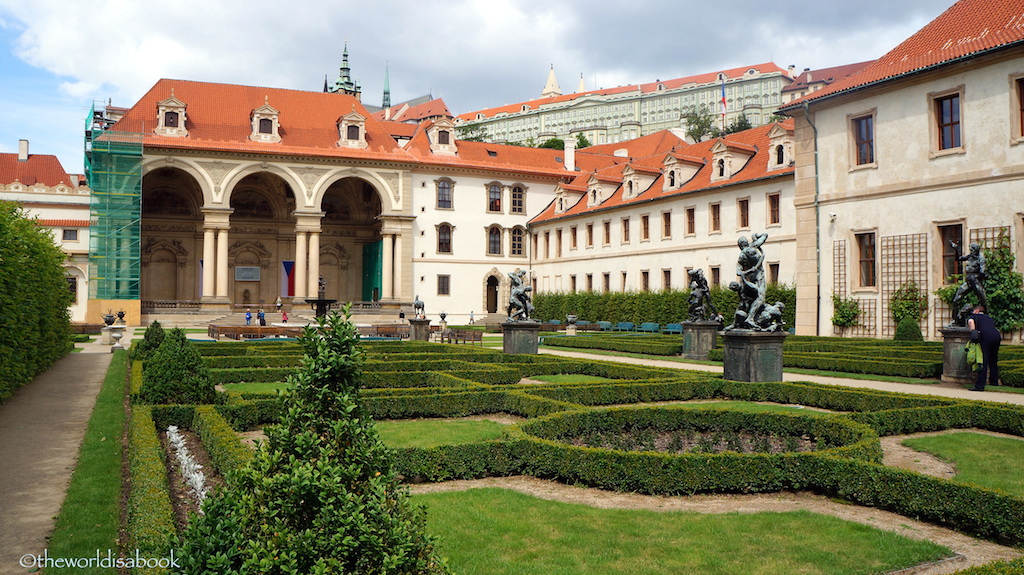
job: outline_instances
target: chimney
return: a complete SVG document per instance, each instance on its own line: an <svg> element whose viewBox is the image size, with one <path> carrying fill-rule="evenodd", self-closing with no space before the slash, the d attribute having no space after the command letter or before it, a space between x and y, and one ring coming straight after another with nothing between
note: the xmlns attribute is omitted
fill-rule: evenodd
<svg viewBox="0 0 1024 575"><path fill-rule="evenodd" d="M795 65L791 64L787 66L787 76L791 78L794 78Z"/></svg>
<svg viewBox="0 0 1024 575"><path fill-rule="evenodd" d="M810 69L805 67L804 72L806 76L805 82L808 83L812 82L812 73Z"/></svg>
<svg viewBox="0 0 1024 575"><path fill-rule="evenodd" d="M23 162L28 161L29 151L29 141L24 139L18 141L19 142L18 161Z"/></svg>
<svg viewBox="0 0 1024 575"><path fill-rule="evenodd" d="M564 141L564 166L567 171L575 171L575 158L576 138L570 134Z"/></svg>

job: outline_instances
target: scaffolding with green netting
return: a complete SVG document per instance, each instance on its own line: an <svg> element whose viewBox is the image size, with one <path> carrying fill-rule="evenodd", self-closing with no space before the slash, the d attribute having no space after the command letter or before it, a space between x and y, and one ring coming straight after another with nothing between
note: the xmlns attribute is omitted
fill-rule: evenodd
<svg viewBox="0 0 1024 575"><path fill-rule="evenodd" d="M109 130L112 123L105 115L105 110L98 110L94 107L87 121L85 132L85 171L91 194L90 253L89 258L90 282L89 299L140 299L140 268L142 165L142 134Z"/></svg>

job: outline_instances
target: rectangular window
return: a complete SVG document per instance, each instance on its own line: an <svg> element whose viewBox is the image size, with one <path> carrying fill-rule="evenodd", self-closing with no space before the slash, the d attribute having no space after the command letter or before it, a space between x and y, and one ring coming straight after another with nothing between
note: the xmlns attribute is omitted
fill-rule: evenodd
<svg viewBox="0 0 1024 575"><path fill-rule="evenodd" d="M686 207L686 235L695 235L696 231L695 226L695 207Z"/></svg>
<svg viewBox="0 0 1024 575"><path fill-rule="evenodd" d="M562 255L562 229L558 228L560 229L556 229L556 233L555 256L556 258L560 258Z"/></svg>
<svg viewBox="0 0 1024 575"><path fill-rule="evenodd" d="M855 165L861 165L871 164L875 162L873 126L873 115L869 115L851 119L852 125L855 154Z"/></svg>
<svg viewBox="0 0 1024 575"><path fill-rule="evenodd" d="M1019 78L1014 81L1017 113L1016 123L1017 133L1013 135L1017 138L1024 138L1024 78Z"/></svg>
<svg viewBox="0 0 1024 575"><path fill-rule="evenodd" d="M935 103L938 132L938 149L943 150L961 147L960 94L957 93L935 99Z"/></svg>
<svg viewBox="0 0 1024 575"><path fill-rule="evenodd" d="M644 292L650 292L649 274L649 270L641 270L641 290Z"/></svg>
<svg viewBox="0 0 1024 575"><path fill-rule="evenodd" d="M77 277L71 276L66 276L66 279L69 291L72 296L72 303L77 303L78 299L78 284Z"/></svg>
<svg viewBox="0 0 1024 575"><path fill-rule="evenodd" d="M671 219L671 212L662 212L662 239L666 239L671 238L672 234Z"/></svg>
<svg viewBox="0 0 1024 575"><path fill-rule="evenodd" d="M437 295L450 295L450 275L437 275Z"/></svg>
<svg viewBox="0 0 1024 575"><path fill-rule="evenodd" d="M610 240L611 235L610 230L610 221L603 221L603 245L610 245L611 241Z"/></svg>
<svg viewBox="0 0 1024 575"><path fill-rule="evenodd" d="M523 256L523 243L524 233L522 229L513 229L511 233L511 241L510 252L512 256Z"/></svg>
<svg viewBox="0 0 1024 575"><path fill-rule="evenodd" d="M859 278L861 287L872 287L876 286L876 267L875 232L855 234L859 253L858 257L859 267Z"/></svg>
<svg viewBox="0 0 1024 575"><path fill-rule="evenodd" d="M710 269L711 275L710 281L710 285L715 286L721 284L721 276L720 267L716 266L712 266Z"/></svg>
<svg viewBox="0 0 1024 575"><path fill-rule="evenodd" d="M620 291L625 292L627 288L627 272L623 271L621 274Z"/></svg>
<svg viewBox="0 0 1024 575"><path fill-rule="evenodd" d="M649 226L649 215L641 215L641 241L645 241L650 239Z"/></svg>
<svg viewBox="0 0 1024 575"><path fill-rule="evenodd" d="M511 213L518 213L520 214L525 213L524 196L525 193L522 187L518 186L512 187L511 196Z"/></svg>
<svg viewBox="0 0 1024 575"><path fill-rule="evenodd" d="M577 226L570 226L570 249L577 249L578 245L578 241L577 236L578 230Z"/></svg>
<svg viewBox="0 0 1024 575"><path fill-rule="evenodd" d="M538 248L538 235L539 234L536 233L532 234L532 252L536 257L538 253L539 255Z"/></svg>
<svg viewBox="0 0 1024 575"><path fill-rule="evenodd" d="M586 243L587 247L593 247L594 243L594 238L593 229L594 227L592 223L588 223L586 227Z"/></svg>
<svg viewBox="0 0 1024 575"><path fill-rule="evenodd" d="M768 213L769 217L768 224L781 224L781 200L780 193L772 193L767 195L768 205Z"/></svg>
<svg viewBox="0 0 1024 575"><path fill-rule="evenodd" d="M624 218L621 220L622 232L622 243L630 243L630 218Z"/></svg>
<svg viewBox="0 0 1024 575"><path fill-rule="evenodd" d="M570 275L570 292L572 293L576 293L577 289L577 276L573 274L574 275Z"/></svg>
<svg viewBox="0 0 1024 575"><path fill-rule="evenodd" d="M78 229L64 229L62 233L62 241L78 241Z"/></svg>
<svg viewBox="0 0 1024 575"><path fill-rule="evenodd" d="M780 263L768 263L768 283L773 284L777 284L779 281Z"/></svg>
<svg viewBox="0 0 1024 575"><path fill-rule="evenodd" d="M610 273L606 272L604 273L603 274L603 291L605 292L609 292L610 290Z"/></svg>
<svg viewBox="0 0 1024 575"><path fill-rule="evenodd" d="M943 275L942 280L944 284L952 283L952 276L962 273L962 263L957 259L955 249L951 246L951 242L961 246L961 251L963 251L963 228L961 224L938 226L938 230L942 245L942 271Z"/></svg>
<svg viewBox="0 0 1024 575"><path fill-rule="evenodd" d="M738 225L740 229L748 229L750 224L749 217L749 199L747 198L737 200L738 220Z"/></svg>
<svg viewBox="0 0 1024 575"><path fill-rule="evenodd" d="M549 259L550 255L549 251L550 241L550 232L546 231L544 233L544 240L543 259Z"/></svg>
<svg viewBox="0 0 1024 575"><path fill-rule="evenodd" d="M588 273L587 275L586 273L586 289L589 293L593 291L593 275L592 273Z"/></svg>
<svg viewBox="0 0 1024 575"><path fill-rule="evenodd" d="M502 190L500 185L493 184L488 187L488 211L493 212L501 212L501 202Z"/></svg>
<svg viewBox="0 0 1024 575"><path fill-rule="evenodd" d="M669 269L662 270L663 278L663 289L667 291L672 289L671 280L671 270Z"/></svg>
<svg viewBox="0 0 1024 575"><path fill-rule="evenodd" d="M710 217L710 231L715 232L721 232L721 207L720 203L715 203L709 205Z"/></svg>

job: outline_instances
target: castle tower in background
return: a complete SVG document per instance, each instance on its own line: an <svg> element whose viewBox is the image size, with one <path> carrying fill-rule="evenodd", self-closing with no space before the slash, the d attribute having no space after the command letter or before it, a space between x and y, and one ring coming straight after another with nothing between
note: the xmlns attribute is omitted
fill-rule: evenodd
<svg viewBox="0 0 1024 575"><path fill-rule="evenodd" d="M357 99L361 99L361 88L359 84L351 79L350 67L348 62L347 41L344 45L342 64L339 71L339 77L332 83L328 83L325 76L325 82L324 91L331 93L341 93L353 96Z"/></svg>

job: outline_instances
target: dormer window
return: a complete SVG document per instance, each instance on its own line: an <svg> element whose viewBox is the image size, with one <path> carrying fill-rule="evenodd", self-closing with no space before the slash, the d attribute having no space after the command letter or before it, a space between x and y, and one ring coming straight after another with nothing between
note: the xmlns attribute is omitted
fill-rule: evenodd
<svg viewBox="0 0 1024 575"><path fill-rule="evenodd" d="M780 144L775 147L775 153L776 157L775 162L778 165L783 164L785 156L785 150L783 145Z"/></svg>
<svg viewBox="0 0 1024 575"><path fill-rule="evenodd" d="M157 103L157 116L158 124L154 131L157 135L172 137L184 137L188 136L188 132L186 128L186 104L175 97L172 89L171 97Z"/></svg>
<svg viewBox="0 0 1024 575"><path fill-rule="evenodd" d="M263 105L257 108L252 111L251 124L252 132L248 138L253 141L268 143L279 143L282 139L279 133L279 111L269 105L269 98L265 96L265 101Z"/></svg>
<svg viewBox="0 0 1024 575"><path fill-rule="evenodd" d="M366 139L365 126L366 118L356 111L354 103L351 111L338 119L337 124L339 140L337 142L338 147L359 148L366 148L368 144Z"/></svg>
<svg viewBox="0 0 1024 575"><path fill-rule="evenodd" d="M440 118L427 129L427 135L430 142L430 148L432 153L440 155L448 155L453 156L457 154L457 146L452 134L454 128L454 124L450 118Z"/></svg>
<svg viewBox="0 0 1024 575"><path fill-rule="evenodd" d="M719 159L717 163L717 177L722 178L726 177L725 164L725 159Z"/></svg>
<svg viewBox="0 0 1024 575"><path fill-rule="evenodd" d="M668 182L669 186L674 188L676 185L676 174L675 170L673 170L669 172L668 177Z"/></svg>
<svg viewBox="0 0 1024 575"><path fill-rule="evenodd" d="M792 152L793 140L793 131L784 127L782 124L776 124L768 131L769 145L770 152L767 159L767 169L772 170L787 167L792 164L793 150Z"/></svg>

